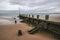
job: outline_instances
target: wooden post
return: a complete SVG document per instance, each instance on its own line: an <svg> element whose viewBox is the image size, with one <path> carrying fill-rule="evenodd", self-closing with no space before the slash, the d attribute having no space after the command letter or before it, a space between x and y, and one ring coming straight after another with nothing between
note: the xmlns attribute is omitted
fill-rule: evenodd
<svg viewBox="0 0 60 40"><path fill-rule="evenodd" d="M34 21L34 20L32 19L31 22L33 25ZM34 15L32 15L32 17L33 19L34 17Z"/></svg>
<svg viewBox="0 0 60 40"><path fill-rule="evenodd" d="M28 18L29 16L28 23L29 25L30 23L30 13L29 15Z"/></svg>
<svg viewBox="0 0 60 40"><path fill-rule="evenodd" d="M34 15L32 15L32 18L34 18Z"/></svg>
<svg viewBox="0 0 60 40"><path fill-rule="evenodd" d="M39 19L39 15L37 15L37 19ZM36 23L39 24L39 21Z"/></svg>
<svg viewBox="0 0 60 40"><path fill-rule="evenodd" d="M30 19L30 15L29 13L29 17Z"/></svg>
<svg viewBox="0 0 60 40"><path fill-rule="evenodd" d="M48 20L49 19L49 15L45 15L45 20Z"/></svg>
<svg viewBox="0 0 60 40"><path fill-rule="evenodd" d="M18 36L21 36L22 35L22 31L20 30L18 30Z"/></svg>
<svg viewBox="0 0 60 40"><path fill-rule="evenodd" d="M45 29L48 29L48 23L46 22L44 26ZM45 15L45 20L49 20L49 15Z"/></svg>
<svg viewBox="0 0 60 40"><path fill-rule="evenodd" d="M39 19L39 15L37 15L37 19Z"/></svg>

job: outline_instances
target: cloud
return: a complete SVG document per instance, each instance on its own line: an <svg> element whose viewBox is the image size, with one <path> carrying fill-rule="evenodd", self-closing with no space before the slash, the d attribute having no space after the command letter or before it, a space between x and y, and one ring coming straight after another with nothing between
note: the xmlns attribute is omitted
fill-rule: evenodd
<svg viewBox="0 0 60 40"><path fill-rule="evenodd" d="M5 0L0 0L0 2L3 2L7 0Z"/></svg>
<svg viewBox="0 0 60 40"><path fill-rule="evenodd" d="M15 4L20 5L21 8L22 6L22 9L27 9L25 8L30 9L37 9L40 10L38 9L43 10L41 9L45 10L46 8L46 10L51 8L51 9L60 7L60 0L17 0L19 1L15 0L10 0L10 3L13 5L17 5Z"/></svg>
<svg viewBox="0 0 60 40"><path fill-rule="evenodd" d="M15 0L11 0L11 2L10 0L11 4L16 4L28 6L37 6L45 2L47 0L17 0L19 1Z"/></svg>
<svg viewBox="0 0 60 40"><path fill-rule="evenodd" d="M10 0L11 4L17 4L27 6L39 6L49 4L50 5L54 3L55 6L55 3L60 4L60 0L17 0L19 1L15 0Z"/></svg>
<svg viewBox="0 0 60 40"><path fill-rule="evenodd" d="M55 8L57 9L53 9L55 10L53 11L60 12L60 8Z"/></svg>
<svg viewBox="0 0 60 40"><path fill-rule="evenodd" d="M53 12L59 8L60 8L60 0L0 0L1 4L0 2L0 9L3 9L12 10L10 9L14 10L18 10L19 6L20 8L20 10L24 10L25 11L29 10L34 11L34 10L37 11L43 11L41 12L45 11L46 11L46 12L51 10ZM4 4L5 4L5 5L4 6Z"/></svg>
<svg viewBox="0 0 60 40"><path fill-rule="evenodd" d="M9 1L10 0L0 0L0 10L18 10L18 7L20 6L16 5L11 5Z"/></svg>

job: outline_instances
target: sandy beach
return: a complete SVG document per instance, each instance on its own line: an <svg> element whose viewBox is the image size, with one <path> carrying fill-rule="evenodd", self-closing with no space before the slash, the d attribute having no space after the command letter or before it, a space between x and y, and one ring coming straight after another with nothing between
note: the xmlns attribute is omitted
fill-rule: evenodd
<svg viewBox="0 0 60 40"><path fill-rule="evenodd" d="M48 34L40 33L33 34L33 35L28 33L27 31L32 29L32 27L24 23L19 23L21 24L16 24L4 25L0 25L0 40L55 40L54 37ZM22 34L24 34L22 36L18 36L18 30L22 30Z"/></svg>

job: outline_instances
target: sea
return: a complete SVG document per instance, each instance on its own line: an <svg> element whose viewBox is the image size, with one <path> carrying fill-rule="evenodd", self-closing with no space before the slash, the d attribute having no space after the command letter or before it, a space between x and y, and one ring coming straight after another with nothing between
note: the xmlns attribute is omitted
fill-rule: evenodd
<svg viewBox="0 0 60 40"><path fill-rule="evenodd" d="M19 14L20 13L0 13L0 25L4 25L11 24L15 24L15 21L14 19L15 17L18 25L20 21L20 19L18 18Z"/></svg>
<svg viewBox="0 0 60 40"><path fill-rule="evenodd" d="M5 11L0 11L0 25L4 25L11 24L15 24L15 22L14 18L16 18L17 24L19 24L21 20L22 19L19 19L18 15L19 17L19 12L17 11L7 11L9 12ZM60 19L60 13L58 14L48 14L50 18L51 19L55 19L59 21ZM40 15L40 19L45 19L45 15L47 14L33 14L34 16L36 19L36 15ZM31 13L30 16L31 15L32 15ZM31 16L31 17L32 17L33 16Z"/></svg>

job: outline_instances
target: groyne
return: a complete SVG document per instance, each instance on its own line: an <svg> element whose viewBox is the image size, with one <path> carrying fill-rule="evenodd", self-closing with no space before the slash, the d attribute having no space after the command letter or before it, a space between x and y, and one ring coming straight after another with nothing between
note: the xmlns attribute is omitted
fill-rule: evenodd
<svg viewBox="0 0 60 40"><path fill-rule="evenodd" d="M45 15L45 18L43 19L38 18L40 17L40 15L36 15L36 18L34 18L34 15L26 14L20 14L18 17L24 21L25 23L30 24L34 26L37 26L38 24L38 28L40 23L41 23L45 26L41 29L51 30L49 31L51 31L59 35L60 35L60 21L56 21L52 20L54 21L49 20L49 15ZM43 22L45 23L43 24L42 22Z"/></svg>

